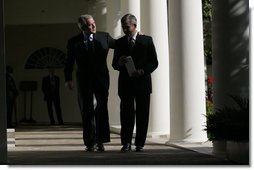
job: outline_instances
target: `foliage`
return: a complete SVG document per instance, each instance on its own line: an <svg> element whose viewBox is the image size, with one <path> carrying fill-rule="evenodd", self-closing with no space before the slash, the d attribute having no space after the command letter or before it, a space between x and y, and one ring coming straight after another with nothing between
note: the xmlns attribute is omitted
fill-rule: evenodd
<svg viewBox="0 0 254 170"><path fill-rule="evenodd" d="M207 21L211 21L212 17L212 9L211 11L212 7L211 0L202 0L203 12L203 20L205 21L209 20Z"/></svg>
<svg viewBox="0 0 254 170"><path fill-rule="evenodd" d="M206 103L206 111L207 115L213 114L213 103L211 101L207 100Z"/></svg>
<svg viewBox="0 0 254 170"><path fill-rule="evenodd" d="M207 123L206 128L208 135L208 139L211 140L223 140L244 141L248 141L249 139L249 100L240 98L239 97L231 96L231 97L238 107L237 108L225 107L221 109L217 109L214 113L211 112L206 115L207 119Z"/></svg>
<svg viewBox="0 0 254 170"><path fill-rule="evenodd" d="M208 76L206 80L206 116L211 116L213 113L213 92L212 94L213 90L212 88L213 82L213 78L212 76ZM208 139L212 138L210 134L211 133L207 133L208 137Z"/></svg>
<svg viewBox="0 0 254 170"><path fill-rule="evenodd" d="M212 15L212 6L211 1L213 0L202 0L203 16L203 27L204 45L204 53L206 60L207 64L210 65L212 64L212 46L211 39L212 33L211 33Z"/></svg>
<svg viewBox="0 0 254 170"><path fill-rule="evenodd" d="M208 76L206 80L206 100L212 103L213 101L213 92L212 94L213 90L213 77L212 76Z"/></svg>

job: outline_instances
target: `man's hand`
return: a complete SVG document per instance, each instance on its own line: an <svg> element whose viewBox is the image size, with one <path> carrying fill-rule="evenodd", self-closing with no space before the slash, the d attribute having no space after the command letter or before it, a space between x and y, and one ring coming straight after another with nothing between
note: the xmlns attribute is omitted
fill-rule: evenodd
<svg viewBox="0 0 254 170"><path fill-rule="evenodd" d="M74 88L74 82L71 80L65 82L65 86L71 90L75 89Z"/></svg>
<svg viewBox="0 0 254 170"><path fill-rule="evenodd" d="M120 66L122 66L127 62L126 57L128 56L122 56L118 59L120 60L118 61Z"/></svg>
<svg viewBox="0 0 254 170"><path fill-rule="evenodd" d="M144 75L144 70L142 69L137 69L136 71L132 73L132 77L138 78L139 77L143 75Z"/></svg>

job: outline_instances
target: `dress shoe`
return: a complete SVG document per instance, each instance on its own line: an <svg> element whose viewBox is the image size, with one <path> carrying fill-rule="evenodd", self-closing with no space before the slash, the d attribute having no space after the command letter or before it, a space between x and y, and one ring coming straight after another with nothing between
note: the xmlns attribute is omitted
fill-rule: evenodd
<svg viewBox="0 0 254 170"><path fill-rule="evenodd" d="M86 151L90 152L94 151L94 147L92 146L86 146L85 152Z"/></svg>
<svg viewBox="0 0 254 170"><path fill-rule="evenodd" d="M122 152L130 152L131 150L131 144L128 143L124 145L123 146L121 149Z"/></svg>
<svg viewBox="0 0 254 170"><path fill-rule="evenodd" d="M104 145L102 143L98 143L100 144L97 144L95 150L99 152L101 152L105 151Z"/></svg>
<svg viewBox="0 0 254 170"><path fill-rule="evenodd" d="M144 150L142 146L136 146L136 152L143 152L143 150Z"/></svg>

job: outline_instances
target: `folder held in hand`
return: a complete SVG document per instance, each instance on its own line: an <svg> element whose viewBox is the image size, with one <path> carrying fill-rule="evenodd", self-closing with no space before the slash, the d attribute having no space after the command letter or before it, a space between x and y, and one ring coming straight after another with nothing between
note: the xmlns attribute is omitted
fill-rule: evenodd
<svg viewBox="0 0 254 170"><path fill-rule="evenodd" d="M132 77L132 73L136 71L136 70L133 60L131 56L128 56L125 58L126 60L125 66L130 77Z"/></svg>

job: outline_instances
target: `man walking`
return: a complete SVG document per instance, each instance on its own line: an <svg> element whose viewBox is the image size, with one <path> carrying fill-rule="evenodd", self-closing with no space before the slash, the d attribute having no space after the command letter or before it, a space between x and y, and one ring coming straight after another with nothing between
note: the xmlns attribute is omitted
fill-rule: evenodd
<svg viewBox="0 0 254 170"><path fill-rule="evenodd" d="M108 111L108 101L109 79L109 71L107 65L107 56L109 48L114 48L115 41L108 33L96 31L96 25L95 21L91 15L81 15L78 20L78 25L81 31L81 33L69 40L67 47L67 58L64 71L65 73L66 86L71 89L75 88L72 76L73 69L75 61L77 65L76 78L78 94L78 102L82 116L83 128L83 139L86 147L86 151L104 151L104 147L103 143L110 142L110 137ZM94 95L97 102L95 109L94 107L93 99Z"/></svg>
<svg viewBox="0 0 254 170"><path fill-rule="evenodd" d="M131 14L127 14L121 18L122 29L125 34L126 35L116 41L116 45L114 53L113 61L112 65L114 69L119 71L118 90L118 94L121 100L120 107L121 135L121 143L123 146L121 151L126 152L131 151L131 143L135 121L136 118L136 136L135 141L136 151L139 152L143 151L143 146L144 148L147 133L149 118L150 96L152 90L152 86L151 73L158 67L158 63L156 51L151 37L144 35L138 34L136 28L137 24L137 20L135 16ZM132 61L135 68L130 67Z"/></svg>

